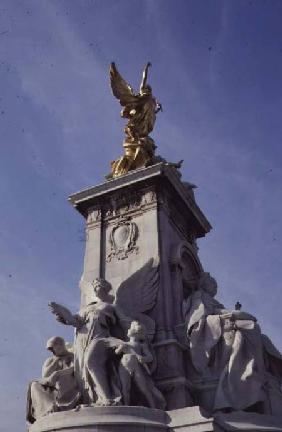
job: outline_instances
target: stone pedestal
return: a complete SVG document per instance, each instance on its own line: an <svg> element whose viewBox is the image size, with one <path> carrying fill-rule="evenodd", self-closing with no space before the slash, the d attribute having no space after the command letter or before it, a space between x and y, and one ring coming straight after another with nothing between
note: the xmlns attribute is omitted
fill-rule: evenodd
<svg viewBox="0 0 282 432"><path fill-rule="evenodd" d="M142 407L131 407L120 406L116 407L86 407L82 408L78 411L74 410L50 414L36 421L34 425L30 427L29 432L57 432L61 431L68 432L133 432L164 432L168 430L169 416L164 411Z"/></svg>
<svg viewBox="0 0 282 432"><path fill-rule="evenodd" d="M90 282L97 277L102 277L109 281L115 289L151 258L159 261L160 281L156 305L149 315L156 321L156 332L154 336L154 345L156 350L158 367L155 376L156 382L166 398L168 409L177 409L191 404L187 366L187 349L184 343L185 335L182 310L182 303L185 291L191 290L202 269L197 254L197 238L204 236L212 228L195 201L191 185L182 182L178 170L164 163L160 163L153 166L137 170L97 186L72 195L69 200L86 219L86 244L83 279ZM81 293L81 304L86 304L89 293L86 286Z"/></svg>
<svg viewBox="0 0 282 432"><path fill-rule="evenodd" d="M201 412L199 407L186 408L172 411L165 411L140 407L129 407L119 406L117 407L84 407L79 410L75 410L50 414L36 421L36 423L29 428L29 432L57 432L61 431L68 432L133 432L205 432L214 431L214 420Z"/></svg>
<svg viewBox="0 0 282 432"><path fill-rule="evenodd" d="M116 407L84 407L77 411L75 410L50 414L36 421L36 423L29 428L29 432L114 432L213 432L244 431L255 432L259 431L270 432L282 432L282 418L251 413L241 412L226 414L219 414L214 417L210 417L202 410L198 406L169 411L165 411L140 407L132 407L118 406Z"/></svg>
<svg viewBox="0 0 282 432"><path fill-rule="evenodd" d="M215 423L215 431L219 432L240 431L257 432L261 431L268 432L282 432L282 416L280 417L273 416L253 413L249 412L234 412L227 414L219 414L215 416L214 425Z"/></svg>

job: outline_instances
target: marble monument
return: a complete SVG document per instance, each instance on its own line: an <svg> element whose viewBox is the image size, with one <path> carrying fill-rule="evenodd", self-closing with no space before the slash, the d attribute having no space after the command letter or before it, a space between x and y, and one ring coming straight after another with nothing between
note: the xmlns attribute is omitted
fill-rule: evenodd
<svg viewBox="0 0 282 432"><path fill-rule="evenodd" d="M83 273L80 281L81 303L78 312L72 312L65 306L51 301L49 307L59 323L73 327L75 332L73 345L69 348L60 336L49 339L47 347L53 354L44 364L41 378L32 380L28 388L27 417L29 432L65 431L145 432L166 431L192 432L219 431L282 431L282 356L267 336L263 334L256 318L237 303L233 310L228 310L217 299L217 282L203 267L198 256L197 239L206 236L212 227L195 201L194 185L181 179L180 164L170 163L155 154L156 145L149 135L153 129L157 113L162 107L153 96L151 87L147 84L150 62L145 66L139 93L135 94L112 62L110 69L110 82L113 94L123 106L122 117L129 119L125 129L124 155L112 162L111 171L105 182L70 196L69 201L85 220L86 242Z"/></svg>

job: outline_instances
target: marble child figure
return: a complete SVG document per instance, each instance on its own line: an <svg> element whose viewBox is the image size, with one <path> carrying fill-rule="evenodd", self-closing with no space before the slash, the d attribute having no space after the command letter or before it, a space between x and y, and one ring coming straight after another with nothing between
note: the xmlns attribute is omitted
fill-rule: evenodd
<svg viewBox="0 0 282 432"><path fill-rule="evenodd" d="M115 350L115 354L122 355L119 366L119 377L121 382L123 402L125 406L132 404L132 387L135 386L137 390L145 400L145 404L152 408L159 408L164 409L166 403L161 393L155 386L151 374L151 368L154 361L154 358L149 348L145 330L143 326L138 321L133 321L127 333L129 340L128 342L122 342Z"/></svg>

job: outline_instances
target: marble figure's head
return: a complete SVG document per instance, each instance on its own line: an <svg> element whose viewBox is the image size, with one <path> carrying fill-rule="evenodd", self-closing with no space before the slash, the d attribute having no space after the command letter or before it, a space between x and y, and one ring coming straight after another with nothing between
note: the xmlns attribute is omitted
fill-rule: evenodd
<svg viewBox="0 0 282 432"><path fill-rule="evenodd" d="M201 276L199 282L199 289L204 291L213 297L217 294L217 283L215 279L207 272L203 272Z"/></svg>
<svg viewBox="0 0 282 432"><path fill-rule="evenodd" d="M112 288L111 284L109 282L102 278L96 278L92 283L96 297L102 300L108 300L109 294Z"/></svg>
<svg viewBox="0 0 282 432"><path fill-rule="evenodd" d="M54 355L59 356L65 355L67 352L67 351L64 339L61 337L58 336L48 339L46 346L47 349L51 351Z"/></svg>
<svg viewBox="0 0 282 432"><path fill-rule="evenodd" d="M146 334L144 327L140 322L136 321L132 321L132 322L129 329L127 334L129 338L130 337L136 337L141 338L139 337L145 338Z"/></svg>

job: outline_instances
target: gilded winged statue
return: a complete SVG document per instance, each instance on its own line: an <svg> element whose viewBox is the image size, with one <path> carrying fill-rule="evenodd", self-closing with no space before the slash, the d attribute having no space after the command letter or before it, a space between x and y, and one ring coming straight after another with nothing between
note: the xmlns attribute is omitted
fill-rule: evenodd
<svg viewBox="0 0 282 432"><path fill-rule="evenodd" d="M74 346L74 368L83 403L98 405L113 405L126 403L122 394L123 382L123 376L118 373L121 353L115 352L118 347L123 346L127 339L127 335L133 321L138 321L146 331L146 339L149 345L155 333L155 321L145 314L155 306L159 283L159 277L158 264L151 258L147 263L126 280L113 292L111 284L103 279L97 279L91 284L93 299L75 315L63 306L51 301L49 305L58 321L64 324L73 326L76 330ZM155 369L155 359L152 354L150 368ZM155 406L157 409L160 398L156 396ZM148 379L148 384L151 390L152 382Z"/></svg>
<svg viewBox="0 0 282 432"><path fill-rule="evenodd" d="M113 95L118 99L123 108L121 112L122 117L128 119L127 125L124 130L126 135L123 145L125 153L122 157L112 162L112 171L110 177L116 177L125 174L129 171L146 166L150 162L154 155L155 147L154 140L149 135L153 130L156 119L156 115L162 108L161 104L153 96L151 87L147 83L148 71L151 64L147 63L143 72L139 93L135 94L132 88L122 77L116 68L115 63L111 63L110 70L110 82Z"/></svg>

